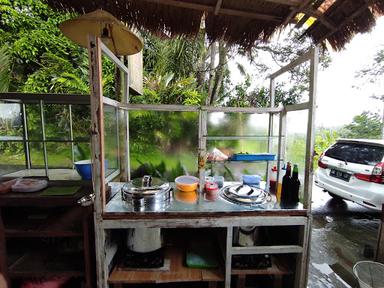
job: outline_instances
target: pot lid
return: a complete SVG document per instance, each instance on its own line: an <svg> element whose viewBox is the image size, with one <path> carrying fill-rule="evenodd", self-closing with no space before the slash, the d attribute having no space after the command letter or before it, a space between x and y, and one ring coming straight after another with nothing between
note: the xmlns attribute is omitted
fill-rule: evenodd
<svg viewBox="0 0 384 288"><path fill-rule="evenodd" d="M168 190L170 188L170 184L159 178L153 177L149 175L146 175L142 178L136 178L131 181L123 186L123 191L132 194L147 195L151 195Z"/></svg>

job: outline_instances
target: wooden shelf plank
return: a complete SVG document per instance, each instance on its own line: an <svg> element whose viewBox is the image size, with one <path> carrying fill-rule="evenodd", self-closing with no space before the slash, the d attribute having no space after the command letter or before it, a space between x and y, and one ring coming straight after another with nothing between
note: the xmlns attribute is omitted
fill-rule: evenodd
<svg viewBox="0 0 384 288"><path fill-rule="evenodd" d="M15 238L20 237L24 238L47 237L82 237L81 222L77 219L81 219L83 212L80 207L75 207L64 212L56 213L51 211L47 212L47 211L32 212L31 214L26 213L20 215L9 217L6 222L5 229L5 236L8 238Z"/></svg>
<svg viewBox="0 0 384 288"><path fill-rule="evenodd" d="M224 274L222 269L200 269L185 267L183 262L184 260L183 249L176 247L167 247L165 254L165 258L170 260L170 267L169 271L145 271L131 270L117 266L113 270L109 277L108 283L112 284L135 283L167 283L176 282L197 281L216 282L224 280Z"/></svg>
<svg viewBox="0 0 384 288"><path fill-rule="evenodd" d="M276 246L262 246L240 247L233 247L232 250L232 255L257 254L288 254L301 253L303 252L303 248L302 246L294 245L278 245Z"/></svg>
<svg viewBox="0 0 384 288"><path fill-rule="evenodd" d="M12 264L9 268L9 276L12 278L46 277L59 276L67 276L78 277L84 275L83 268L83 263L81 254L64 254L58 255L54 253L34 252L32 253L28 253L24 255Z"/></svg>

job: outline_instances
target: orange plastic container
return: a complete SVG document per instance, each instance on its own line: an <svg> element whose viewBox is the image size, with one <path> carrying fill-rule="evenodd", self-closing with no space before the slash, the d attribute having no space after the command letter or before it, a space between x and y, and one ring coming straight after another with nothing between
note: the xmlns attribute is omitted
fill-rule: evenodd
<svg viewBox="0 0 384 288"><path fill-rule="evenodd" d="M185 192L191 192L197 190L199 182L199 180L198 178L193 176L183 175L184 176L180 176L175 179L176 188L180 191Z"/></svg>

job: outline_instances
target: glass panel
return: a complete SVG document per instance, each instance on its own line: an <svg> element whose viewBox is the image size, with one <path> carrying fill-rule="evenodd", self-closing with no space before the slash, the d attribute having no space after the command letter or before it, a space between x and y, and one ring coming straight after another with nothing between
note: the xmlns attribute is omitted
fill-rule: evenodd
<svg viewBox="0 0 384 288"><path fill-rule="evenodd" d="M48 104L44 104L45 133L47 140L52 139L70 140L70 124L69 109L68 105Z"/></svg>
<svg viewBox="0 0 384 288"><path fill-rule="evenodd" d="M21 104L0 103L0 140L23 140L23 122L21 110Z"/></svg>
<svg viewBox="0 0 384 288"><path fill-rule="evenodd" d="M103 95L106 97L116 100L118 100L116 96L116 88L120 89L118 88L120 87L116 87L115 80L116 79L115 74L118 78L120 75L120 71L114 63L114 62L104 55L102 55L102 66L103 88ZM116 83L120 83L119 79Z"/></svg>
<svg viewBox="0 0 384 288"><path fill-rule="evenodd" d="M295 111L287 113L287 138L286 153L285 162L291 162L293 166L293 164L297 164L299 169L299 179L301 183L300 188L300 192L302 196L304 184L305 157L306 143L307 126L308 118L308 113L307 109L302 111Z"/></svg>
<svg viewBox="0 0 384 288"><path fill-rule="evenodd" d="M89 105L72 105L72 119L73 125L72 123L73 131L73 136L75 140L80 139L85 140L90 142L90 132L91 122L90 113L90 109Z"/></svg>
<svg viewBox="0 0 384 288"><path fill-rule="evenodd" d="M31 168L44 168L44 157L43 144L40 142L30 142L29 144L31 163Z"/></svg>
<svg viewBox="0 0 384 288"><path fill-rule="evenodd" d="M192 175L197 175L198 126L199 114L195 112L170 112L148 111L134 111L129 113L130 135L130 147L131 177L134 178L140 177L146 173L172 181L178 176L188 173Z"/></svg>
<svg viewBox="0 0 384 288"><path fill-rule="evenodd" d="M19 142L0 142L0 175L4 175L21 170L26 168L25 161L24 144Z"/></svg>
<svg viewBox="0 0 384 288"><path fill-rule="evenodd" d="M71 143L66 143L48 142L47 145L47 149L48 165L49 169L52 168L72 168L72 162Z"/></svg>
<svg viewBox="0 0 384 288"><path fill-rule="evenodd" d="M208 114L208 126L207 128L209 136L267 136L268 134L269 114L256 114L234 113L212 112Z"/></svg>
<svg viewBox="0 0 384 288"><path fill-rule="evenodd" d="M219 175L224 176L226 181L240 181L243 174L257 174L261 176L264 181L266 178L266 168L267 162L263 161L259 162L230 161L226 161L223 163L217 162L208 164L206 168L208 175L212 176ZM237 140L211 140L207 141L207 151L212 152L216 148L228 156L230 156L235 153L247 153L251 154L258 153L267 153L268 149L268 138L259 138L261 139L243 140L245 139ZM277 153L278 141L277 138L272 140L273 146L272 153ZM275 161L271 163L276 163Z"/></svg>
<svg viewBox="0 0 384 288"><path fill-rule="evenodd" d="M75 142L74 145L74 161L77 161L89 159L91 158L91 147L90 143Z"/></svg>
<svg viewBox="0 0 384 288"><path fill-rule="evenodd" d="M42 130L41 125L40 110L40 106L37 104L26 104L27 123L28 129L28 138L31 140L42 140Z"/></svg>
<svg viewBox="0 0 384 288"><path fill-rule="evenodd" d="M104 127L105 157L107 169L106 172L106 176L107 176L117 169L119 168L119 156L118 145L117 122L117 117L116 108L104 104Z"/></svg>

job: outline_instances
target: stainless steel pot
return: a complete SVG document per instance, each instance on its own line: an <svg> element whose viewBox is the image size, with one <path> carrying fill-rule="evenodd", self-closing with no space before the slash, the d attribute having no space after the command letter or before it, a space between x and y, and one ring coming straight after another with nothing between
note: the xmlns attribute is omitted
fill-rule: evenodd
<svg viewBox="0 0 384 288"><path fill-rule="evenodd" d="M260 241L259 236L259 227L253 226L243 226L241 227L234 227L233 232L233 244L238 245L244 247L259 245Z"/></svg>
<svg viewBox="0 0 384 288"><path fill-rule="evenodd" d="M132 251L140 253L146 253L155 251L161 248L163 245L161 230L160 228L136 228L132 229L128 229L127 236L127 248Z"/></svg>
<svg viewBox="0 0 384 288"><path fill-rule="evenodd" d="M171 187L169 183L165 182L158 178L154 178L148 175L147 175L142 178L133 179L132 181L122 186L121 192L122 200L131 205L134 211L161 211L165 209L169 204L170 200L170 195Z"/></svg>
<svg viewBox="0 0 384 288"><path fill-rule="evenodd" d="M169 183L165 182L158 178L154 178L148 175L147 175L142 178L133 179L131 182L124 185L121 190L122 200L133 207L133 211L143 212L146 211L163 211L169 204L171 187ZM140 227L132 229L128 229L127 234L127 248L132 251L140 253L147 253L155 251L162 248L162 237L160 228L145 228Z"/></svg>

